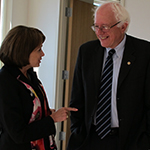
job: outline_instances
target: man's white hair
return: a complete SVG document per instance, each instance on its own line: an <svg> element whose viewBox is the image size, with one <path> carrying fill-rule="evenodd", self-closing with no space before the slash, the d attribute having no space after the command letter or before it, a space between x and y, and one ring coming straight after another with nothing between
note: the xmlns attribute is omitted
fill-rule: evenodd
<svg viewBox="0 0 150 150"><path fill-rule="evenodd" d="M124 8L126 7L124 7L119 3L114 1L112 2L108 2L104 3L98 7L96 9L94 13L94 20L96 15L96 14L99 8L109 4L109 5L112 9L112 10L114 13L114 15L116 19L116 21L121 21L121 23L120 23L116 26L121 27L124 23L128 23L128 25L129 27L130 21L130 17L128 11ZM128 28L128 26L126 30L125 32L126 32Z"/></svg>

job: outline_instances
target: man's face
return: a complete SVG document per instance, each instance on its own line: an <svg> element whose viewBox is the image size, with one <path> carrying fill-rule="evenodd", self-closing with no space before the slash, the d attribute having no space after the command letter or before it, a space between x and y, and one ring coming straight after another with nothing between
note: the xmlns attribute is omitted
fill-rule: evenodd
<svg viewBox="0 0 150 150"><path fill-rule="evenodd" d="M124 26L126 25L122 25L122 27L117 27L117 25L113 27L109 30L110 31L105 32L100 29L96 30L95 32L97 36L100 41L102 46L108 48L108 47L110 48L114 48L121 42L124 37L126 27ZM94 25L95 24L96 26L103 27L101 26L105 25L110 27L118 22L115 17L113 12L112 12L110 8L106 7L106 8L101 7L103 8L99 8L99 9L96 14L95 19ZM119 21L121 21L120 19Z"/></svg>

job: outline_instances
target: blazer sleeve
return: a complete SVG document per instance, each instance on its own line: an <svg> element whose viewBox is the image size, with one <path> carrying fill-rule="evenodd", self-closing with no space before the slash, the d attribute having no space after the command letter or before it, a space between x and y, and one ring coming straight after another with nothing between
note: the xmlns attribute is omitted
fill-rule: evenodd
<svg viewBox="0 0 150 150"><path fill-rule="evenodd" d="M149 61L149 66L148 64L147 74L145 82L146 86L145 87L145 105L147 109L147 133L149 136L149 140L150 138L150 59Z"/></svg>
<svg viewBox="0 0 150 150"><path fill-rule="evenodd" d="M37 121L33 122L29 124L29 120L31 116L33 109L33 102L31 97L24 85L20 83L16 79L12 79L12 77L6 74L5 76L4 74L0 76L0 123L2 127L3 133L6 136L10 137L17 143L24 143L36 140L52 134L55 134L55 127L53 119L49 116Z"/></svg>

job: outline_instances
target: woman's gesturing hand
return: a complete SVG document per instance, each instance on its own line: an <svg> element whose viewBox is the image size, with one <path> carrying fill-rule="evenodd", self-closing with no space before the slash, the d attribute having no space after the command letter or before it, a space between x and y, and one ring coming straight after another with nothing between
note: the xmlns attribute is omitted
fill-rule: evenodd
<svg viewBox="0 0 150 150"><path fill-rule="evenodd" d="M73 111L78 111L78 109L69 107L63 107L61 108L56 111L52 111L52 114L50 116L53 118L54 122L58 122L65 121L68 117L68 112Z"/></svg>

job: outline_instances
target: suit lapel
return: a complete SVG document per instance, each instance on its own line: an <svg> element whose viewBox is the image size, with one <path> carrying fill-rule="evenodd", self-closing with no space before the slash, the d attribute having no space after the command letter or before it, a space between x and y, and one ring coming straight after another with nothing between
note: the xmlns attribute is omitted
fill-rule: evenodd
<svg viewBox="0 0 150 150"><path fill-rule="evenodd" d="M127 35L127 37L125 45L124 54L123 56L121 65L118 79L118 88L120 87L127 75L132 66L132 64L133 64L135 60L135 56L133 56L134 51L135 53L135 48L133 46L131 38ZM100 78L101 76L103 63L104 53L105 48L104 48L99 45L99 46L96 47L94 51L93 61L94 75L94 80L96 89L99 90L100 82Z"/></svg>
<svg viewBox="0 0 150 150"><path fill-rule="evenodd" d="M100 79L102 70L103 62L104 52L104 48L100 46L99 46L95 49L94 62L93 66L94 68L94 79L95 85L97 90L99 90L100 83Z"/></svg>
<svg viewBox="0 0 150 150"><path fill-rule="evenodd" d="M118 88L119 88L127 75L133 64L135 59L135 55L134 57L133 54L135 50L133 46L132 45L132 40L131 42L130 37L127 36L126 42L125 46L124 53L122 60L122 64L121 64L119 76L118 81Z"/></svg>

